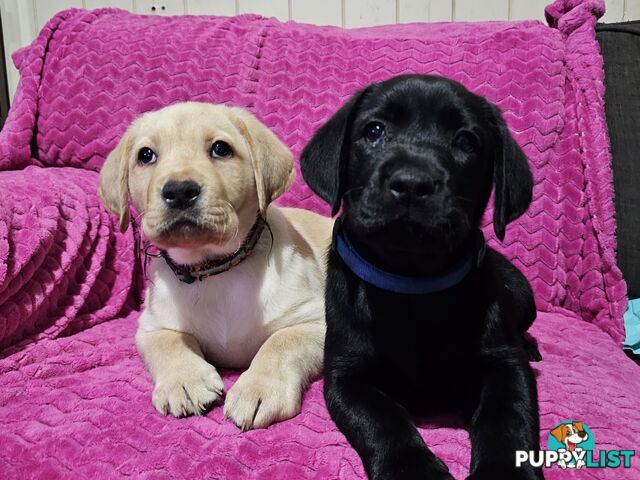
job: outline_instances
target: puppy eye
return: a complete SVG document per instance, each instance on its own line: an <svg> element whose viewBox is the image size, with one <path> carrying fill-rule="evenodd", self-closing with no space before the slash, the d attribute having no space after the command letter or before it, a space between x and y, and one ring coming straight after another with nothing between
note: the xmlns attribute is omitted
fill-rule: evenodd
<svg viewBox="0 0 640 480"><path fill-rule="evenodd" d="M367 140L371 142L375 142L384 136L384 125L379 122L370 122L365 126L364 130L363 135Z"/></svg>
<svg viewBox="0 0 640 480"><path fill-rule="evenodd" d="M479 141L475 134L471 132L467 131L460 131L456 136L453 143L455 147L459 149L468 154L474 153L478 150L479 146Z"/></svg>
<svg viewBox="0 0 640 480"><path fill-rule="evenodd" d="M210 153L212 157L217 158L225 158L230 156L234 153L229 144L223 141L217 141L212 145Z"/></svg>
<svg viewBox="0 0 640 480"><path fill-rule="evenodd" d="M154 151L148 147L144 147L139 150L138 155L138 162L143 165L147 165L155 163L157 161L157 157Z"/></svg>

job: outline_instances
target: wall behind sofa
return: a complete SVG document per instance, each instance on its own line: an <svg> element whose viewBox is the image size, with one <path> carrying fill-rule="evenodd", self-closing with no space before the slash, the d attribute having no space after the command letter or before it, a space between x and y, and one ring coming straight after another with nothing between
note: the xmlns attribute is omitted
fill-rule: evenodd
<svg viewBox="0 0 640 480"><path fill-rule="evenodd" d="M544 7L553 0L157 0L0 0L0 4L10 97L12 98L18 81L18 74L9 56L17 49L30 43L47 20L59 11L68 8L96 8L108 6L126 9L137 13L163 15L202 14L233 15L243 13L257 13L267 16L274 16L284 21L293 20L300 22L347 27L358 27L394 23L417 22L544 19ZM607 12L603 20L607 22L640 19L640 0L606 0Z"/></svg>

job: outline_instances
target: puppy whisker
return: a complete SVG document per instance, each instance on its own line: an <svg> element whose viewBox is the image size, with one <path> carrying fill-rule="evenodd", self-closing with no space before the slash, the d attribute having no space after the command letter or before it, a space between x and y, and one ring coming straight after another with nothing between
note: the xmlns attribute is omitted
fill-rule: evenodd
<svg viewBox="0 0 640 480"><path fill-rule="evenodd" d="M472 199L460 196L451 196L452 200L462 203L467 204L473 205L474 203L474 201Z"/></svg>
<svg viewBox="0 0 640 480"><path fill-rule="evenodd" d="M365 187L361 186L362 187L355 187L351 189L348 190L344 193L345 197L349 196L357 192L363 192Z"/></svg>
<svg viewBox="0 0 640 480"><path fill-rule="evenodd" d="M236 223L235 228L230 240L233 241L237 239L239 235L239 223ZM231 227L230 226L228 221L225 225L225 229L224 232L226 233L227 228Z"/></svg>
<svg viewBox="0 0 640 480"><path fill-rule="evenodd" d="M147 212L148 211L144 210L135 215L134 216L134 223L139 223L143 216L147 214Z"/></svg>

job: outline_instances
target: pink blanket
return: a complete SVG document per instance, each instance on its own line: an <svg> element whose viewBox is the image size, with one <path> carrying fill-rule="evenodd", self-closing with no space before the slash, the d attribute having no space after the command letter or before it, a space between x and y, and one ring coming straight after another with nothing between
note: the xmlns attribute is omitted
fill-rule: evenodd
<svg viewBox="0 0 640 480"><path fill-rule="evenodd" d="M131 119L141 112L188 99L240 105L252 110L298 154L313 132L350 94L367 83L410 71L451 76L497 103L530 160L536 177L533 206L508 232L504 245L494 241L487 216L485 231L492 244L505 251L532 281L540 314L532 330L545 360L537 365L543 447L553 426L561 420L582 420L592 429L598 449L631 449L640 443L640 371L621 351L626 288L615 262L615 225L608 139L604 118L602 61L595 41L594 24L603 9L603 0L558 0L546 10L551 28L536 22L499 22L479 24L420 24L351 30L279 22L255 16L146 18L115 10L64 11L49 22L34 43L14 56L22 78L8 121L0 135L0 407L0 478L120 477L181 478L364 478L361 463L327 416L318 381L305 397L302 413L293 420L244 434L222 419L219 408L203 418L177 419L160 416L150 404L151 384L132 343L142 284L138 229L121 234L96 197L97 171ZM468 433L454 421L420 424L426 442L446 461L456 478L464 478L469 460ZM328 212L299 178L280 203ZM580 473L549 470L547 478L622 478L620 469L588 469ZM640 460L634 459L624 478L640 478ZM228 387L237 376L229 373L225 378Z"/></svg>

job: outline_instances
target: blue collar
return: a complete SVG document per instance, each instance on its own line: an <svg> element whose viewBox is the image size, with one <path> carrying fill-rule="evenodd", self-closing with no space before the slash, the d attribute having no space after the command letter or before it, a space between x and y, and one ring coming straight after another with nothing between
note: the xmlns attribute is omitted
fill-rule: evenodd
<svg viewBox="0 0 640 480"><path fill-rule="evenodd" d="M342 231L336 235L336 249L338 254L353 273L362 280L381 289L397 293L420 295L436 293L452 287L458 284L475 268L480 266L484 258L486 250L486 244L482 232L478 232L479 241L475 242L475 247L442 274L431 276L415 277L398 275L384 271L369 263L361 257L347 238L346 233Z"/></svg>

